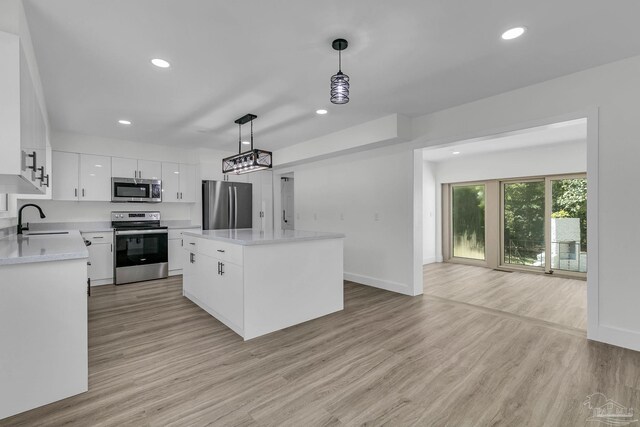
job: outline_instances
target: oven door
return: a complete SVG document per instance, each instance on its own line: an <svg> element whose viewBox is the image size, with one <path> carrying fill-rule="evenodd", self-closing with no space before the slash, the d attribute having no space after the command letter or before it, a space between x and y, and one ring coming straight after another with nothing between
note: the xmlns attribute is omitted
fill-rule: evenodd
<svg viewBox="0 0 640 427"><path fill-rule="evenodd" d="M114 267L116 284L128 283L138 281L162 278L168 276L168 229L149 229L147 230L116 230L115 235Z"/></svg>

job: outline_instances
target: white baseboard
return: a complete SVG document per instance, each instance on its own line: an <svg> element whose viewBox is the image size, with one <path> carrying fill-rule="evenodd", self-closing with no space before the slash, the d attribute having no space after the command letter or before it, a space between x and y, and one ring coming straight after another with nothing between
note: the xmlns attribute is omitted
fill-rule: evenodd
<svg viewBox="0 0 640 427"><path fill-rule="evenodd" d="M91 287L98 286L109 285L113 284L113 278L107 278L109 279L91 280Z"/></svg>
<svg viewBox="0 0 640 427"><path fill-rule="evenodd" d="M595 334L588 333L588 338L595 341L598 341L617 346L637 351L640 351L640 333L635 331L603 325L599 325L597 333Z"/></svg>
<svg viewBox="0 0 640 427"><path fill-rule="evenodd" d="M410 286L406 284L390 281L384 280L362 275L352 273L344 272L344 280L352 281L358 283L382 289L406 295L413 296L412 290Z"/></svg>
<svg viewBox="0 0 640 427"><path fill-rule="evenodd" d="M438 262L436 257L434 256L435 257L431 257L425 258L423 260L423 265L431 264L434 263Z"/></svg>
<svg viewBox="0 0 640 427"><path fill-rule="evenodd" d="M168 272L168 276L172 276L181 275L183 274L183 270L181 269L177 269L175 270L169 270Z"/></svg>

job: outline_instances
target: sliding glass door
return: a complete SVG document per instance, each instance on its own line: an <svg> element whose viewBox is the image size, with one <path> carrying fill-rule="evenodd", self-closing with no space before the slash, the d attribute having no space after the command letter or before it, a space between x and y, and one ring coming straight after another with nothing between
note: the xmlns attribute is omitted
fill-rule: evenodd
<svg viewBox="0 0 640 427"><path fill-rule="evenodd" d="M485 260L485 184L470 184L468 185L451 185L451 213L452 233L451 240L452 256L458 258L464 258L476 260Z"/></svg>
<svg viewBox="0 0 640 427"><path fill-rule="evenodd" d="M545 266L545 255L546 251L545 238L545 179L540 180L532 180L504 182L502 186L502 261L503 265L537 269L543 270Z"/></svg>

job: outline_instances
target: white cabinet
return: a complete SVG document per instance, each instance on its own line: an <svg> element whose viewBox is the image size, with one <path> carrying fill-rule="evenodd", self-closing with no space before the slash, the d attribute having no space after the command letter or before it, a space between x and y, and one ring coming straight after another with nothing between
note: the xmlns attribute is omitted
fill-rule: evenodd
<svg viewBox="0 0 640 427"><path fill-rule="evenodd" d="M247 174L246 175L247 179L252 185L252 228L262 231L273 231L274 224L273 205L273 175L271 170L266 170Z"/></svg>
<svg viewBox="0 0 640 427"><path fill-rule="evenodd" d="M180 164L169 162L162 162L162 202L180 202Z"/></svg>
<svg viewBox="0 0 640 427"><path fill-rule="evenodd" d="M161 162L137 159L133 159L116 157L112 157L112 164L111 175L114 177L134 178L147 179L161 179Z"/></svg>
<svg viewBox="0 0 640 427"><path fill-rule="evenodd" d="M182 233L185 231L195 231L200 229L188 228L190 229L169 229L168 238L168 252L169 276L183 274L183 268L185 264L184 260L183 239Z"/></svg>
<svg viewBox="0 0 640 427"><path fill-rule="evenodd" d="M85 201L111 201L111 157L85 154L80 154L80 173L79 177L80 191L80 200Z"/></svg>
<svg viewBox="0 0 640 427"><path fill-rule="evenodd" d="M207 311L213 311L216 317L236 332L242 334L244 323L242 266L233 264L214 256L206 254L192 246L187 245L182 252L187 255L182 257L184 261L183 280L184 291L200 306Z"/></svg>
<svg viewBox="0 0 640 427"><path fill-rule="evenodd" d="M113 233L109 232L105 232L95 233L92 232L88 233L82 233L83 237L91 242L91 245L87 247L89 254L88 276L91 280L92 285L108 284L113 283Z"/></svg>
<svg viewBox="0 0 640 427"><path fill-rule="evenodd" d="M61 200L102 201L111 201L111 158L106 156L61 152L53 151L53 176L52 180L53 188L53 200Z"/></svg>
<svg viewBox="0 0 640 427"><path fill-rule="evenodd" d="M195 203L196 201L197 182L196 177L196 165L181 164L179 165L180 173L180 198L182 202Z"/></svg>
<svg viewBox="0 0 640 427"><path fill-rule="evenodd" d="M19 36L0 32L0 95L0 155L0 193L45 194L43 184L48 184L49 180L46 166L47 146L47 132L45 120L26 59L20 45Z"/></svg>
<svg viewBox="0 0 640 427"><path fill-rule="evenodd" d="M64 200L77 201L79 194L79 155L75 153L52 151L52 194L54 200Z"/></svg>
<svg viewBox="0 0 640 427"><path fill-rule="evenodd" d="M196 203L197 182L195 165L182 164L169 162L162 162L162 174L163 202L177 202Z"/></svg>
<svg viewBox="0 0 640 427"><path fill-rule="evenodd" d="M112 157L111 175L112 177L127 178L137 178L138 169L137 160L135 159L122 158L116 157Z"/></svg>

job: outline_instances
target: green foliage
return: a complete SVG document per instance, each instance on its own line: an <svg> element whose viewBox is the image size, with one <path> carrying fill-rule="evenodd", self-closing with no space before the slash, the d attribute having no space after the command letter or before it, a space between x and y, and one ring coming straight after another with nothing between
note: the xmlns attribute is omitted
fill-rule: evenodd
<svg viewBox="0 0 640 427"><path fill-rule="evenodd" d="M511 183L506 184L504 190L504 203L505 243L508 245L510 241L514 241L520 246L537 246L544 242L544 220L545 185L542 180L541 182L533 182Z"/></svg>
<svg viewBox="0 0 640 427"><path fill-rule="evenodd" d="M568 212L564 210L559 210L561 211L554 212L551 214L551 218L569 218L572 216Z"/></svg>
<svg viewBox="0 0 640 427"><path fill-rule="evenodd" d="M485 190L484 185L471 185L467 186L457 186L453 187L453 214L452 216L454 237L464 236L467 240L471 240L484 247L485 230Z"/></svg>

